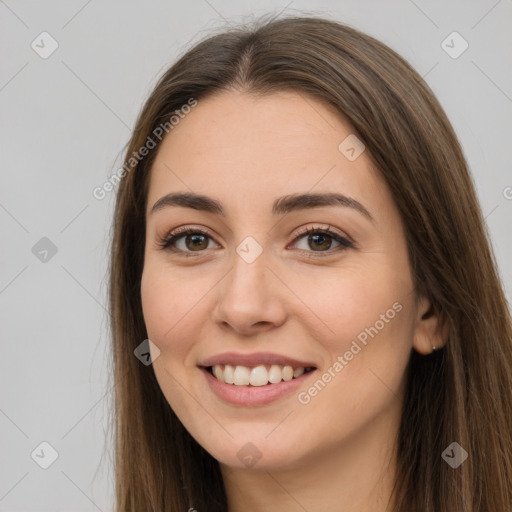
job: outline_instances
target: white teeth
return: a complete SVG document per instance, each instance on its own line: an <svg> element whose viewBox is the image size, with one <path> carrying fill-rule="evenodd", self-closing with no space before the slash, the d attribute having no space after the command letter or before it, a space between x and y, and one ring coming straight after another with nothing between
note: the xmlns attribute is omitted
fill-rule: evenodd
<svg viewBox="0 0 512 512"><path fill-rule="evenodd" d="M220 365L216 365L220 370L221 378L217 377L220 380L226 383L230 384L234 384L234 370L232 366L230 365L225 365L224 371L222 376L222 369ZM223 380L222 378L223 375Z"/></svg>
<svg viewBox="0 0 512 512"><path fill-rule="evenodd" d="M269 373L269 379L268 379L270 383L277 383L281 382L282 378L282 371L280 366L276 365L272 365L270 368Z"/></svg>
<svg viewBox="0 0 512 512"><path fill-rule="evenodd" d="M293 377L296 378L300 377L304 372L306 370L302 367L298 367L300 368L296 368L293 372Z"/></svg>
<svg viewBox="0 0 512 512"><path fill-rule="evenodd" d="M291 366L287 365L286 367L285 365L282 371L283 379L284 381L288 381L293 379L293 369Z"/></svg>
<svg viewBox="0 0 512 512"><path fill-rule="evenodd" d="M223 373L222 369L219 365L215 365L213 368L213 373L215 377L219 380L222 380L223 378Z"/></svg>
<svg viewBox="0 0 512 512"><path fill-rule="evenodd" d="M268 384L268 373L265 366L257 366L251 370L249 383L253 386L262 386Z"/></svg>
<svg viewBox="0 0 512 512"><path fill-rule="evenodd" d="M235 367L234 376L234 384L240 386L245 385L249 385L250 381L250 369L244 366L237 366Z"/></svg>
<svg viewBox="0 0 512 512"><path fill-rule="evenodd" d="M282 366L278 365L272 365L268 368L264 365L260 365L252 368L239 365L234 366L230 365L215 365L212 369L213 374L219 381L239 386L263 386L269 384L275 384L283 381L288 381L299 377L305 373L305 367L294 368L289 365Z"/></svg>

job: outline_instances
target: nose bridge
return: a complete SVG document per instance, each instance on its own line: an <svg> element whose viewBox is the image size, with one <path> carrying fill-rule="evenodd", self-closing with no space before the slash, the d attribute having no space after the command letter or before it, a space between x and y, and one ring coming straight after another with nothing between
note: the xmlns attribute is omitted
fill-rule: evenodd
<svg viewBox="0 0 512 512"><path fill-rule="evenodd" d="M252 237L247 237L237 246L233 256L231 270L221 284L215 313L216 320L229 325L234 329L241 332L249 332L257 323L260 329L262 324L280 324L284 319L284 307L274 286L272 272L266 267L269 263L269 252Z"/></svg>

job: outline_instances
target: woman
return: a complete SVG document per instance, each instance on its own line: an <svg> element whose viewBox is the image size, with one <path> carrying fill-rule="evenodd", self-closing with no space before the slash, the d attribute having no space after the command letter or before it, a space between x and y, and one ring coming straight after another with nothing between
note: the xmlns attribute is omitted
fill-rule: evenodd
<svg viewBox="0 0 512 512"><path fill-rule="evenodd" d="M116 495L118 511L209 511L318 510L424 512L510 512L512 504L512 332L510 315L466 161L450 123L428 86L402 58L378 41L347 26L318 18L295 17L261 22L254 28L235 29L210 37L192 48L163 75L143 108L128 147L115 210L110 290L115 388Z"/></svg>

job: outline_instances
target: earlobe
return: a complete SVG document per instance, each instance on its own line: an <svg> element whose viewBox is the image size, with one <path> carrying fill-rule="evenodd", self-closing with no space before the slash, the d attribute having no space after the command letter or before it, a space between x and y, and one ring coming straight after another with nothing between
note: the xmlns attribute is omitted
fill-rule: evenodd
<svg viewBox="0 0 512 512"><path fill-rule="evenodd" d="M444 346L447 340L448 334L447 324L441 314L437 313L432 305L426 298L421 298L419 302L417 310L417 316L413 344L415 350L422 355L427 355L439 350Z"/></svg>

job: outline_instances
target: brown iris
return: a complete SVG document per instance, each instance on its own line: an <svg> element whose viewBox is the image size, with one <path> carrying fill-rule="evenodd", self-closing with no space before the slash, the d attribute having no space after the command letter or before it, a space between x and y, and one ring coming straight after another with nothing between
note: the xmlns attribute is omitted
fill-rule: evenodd
<svg viewBox="0 0 512 512"><path fill-rule="evenodd" d="M197 234L193 234L191 235L187 235L185 239L185 244L188 249L193 251L197 250L206 249L208 245L208 239L205 235ZM191 244L188 244L190 240Z"/></svg>
<svg viewBox="0 0 512 512"><path fill-rule="evenodd" d="M323 234L313 234L308 236L308 243L311 248L315 248L311 245L311 243L314 239L313 243L322 245L324 246L320 248L321 251L328 250L331 246L332 241L330 237Z"/></svg>

